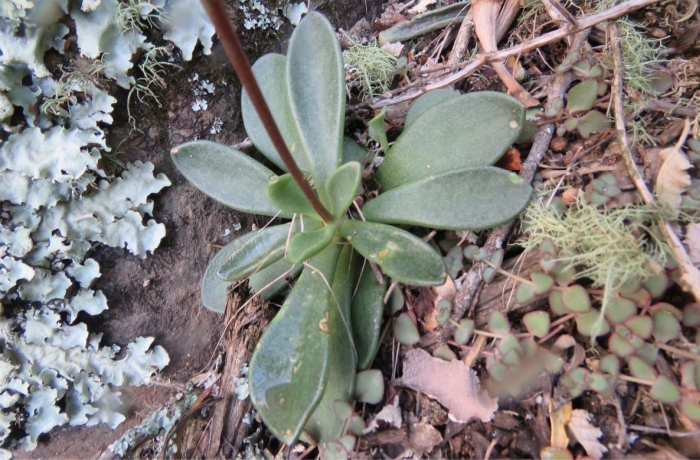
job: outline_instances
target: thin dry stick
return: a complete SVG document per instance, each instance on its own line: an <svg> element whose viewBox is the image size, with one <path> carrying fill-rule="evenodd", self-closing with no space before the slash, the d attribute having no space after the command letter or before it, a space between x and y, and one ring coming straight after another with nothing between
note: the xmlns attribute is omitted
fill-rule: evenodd
<svg viewBox="0 0 700 460"><path fill-rule="evenodd" d="M623 89L624 67L622 60L622 52L620 48L620 39L617 24L610 23L608 26L613 54L615 73L612 89L613 107L615 118L615 126L617 133L618 141L620 145L628 172L632 180L645 203L650 204L655 202L655 198L647 186L633 159L629 146L628 137L626 132L623 102ZM692 294L696 302L700 302L700 271L692 263L678 236L668 222L659 218L657 225L669 246L682 274L680 284L683 289Z"/></svg>
<svg viewBox="0 0 700 460"><path fill-rule="evenodd" d="M393 90L380 99L370 100L353 108L368 106L375 109L379 109L386 105L396 104L412 100L429 91L449 86L454 84L470 75L488 62L497 61L502 61L510 57L531 51L553 42L563 39L575 33L581 32L603 22L623 16L644 7L657 2L659 0L630 0L602 12L579 18L575 27L565 27L542 35L527 42L491 53L484 53L477 55L475 59L459 71L450 74L444 78L424 86L413 92L395 96L406 89Z"/></svg>
<svg viewBox="0 0 700 460"><path fill-rule="evenodd" d="M462 284L455 297L453 311L451 316L454 321L458 321L463 317L480 288L482 281L483 264L474 264L467 273ZM526 161L523 166L523 171L521 175L525 181L532 182L538 166L547 151L555 130L554 124L546 124L539 127L534 139L533 145ZM497 249L502 248L514 225L512 221L498 227L492 231L484 247L490 257ZM570 72L557 74L550 88L547 105L551 106L556 98L563 98L574 77ZM437 343L444 343L453 333L454 328L448 321L444 326L433 332L422 337L420 343L421 347L427 347ZM572 49L579 49L586 41L589 31L584 31L575 35L573 40Z"/></svg>

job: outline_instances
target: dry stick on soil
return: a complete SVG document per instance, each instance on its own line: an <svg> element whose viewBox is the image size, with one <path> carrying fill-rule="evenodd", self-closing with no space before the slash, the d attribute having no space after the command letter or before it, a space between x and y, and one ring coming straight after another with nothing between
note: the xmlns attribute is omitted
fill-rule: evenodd
<svg viewBox="0 0 700 460"><path fill-rule="evenodd" d="M501 9L502 0L472 0L472 9L476 34L483 49L487 52L494 52L498 50L497 41L497 26L499 13ZM508 71L503 61L492 61L491 65L508 89L508 93L520 100L528 108L539 106L539 102L515 80L514 76Z"/></svg>
<svg viewBox="0 0 700 460"><path fill-rule="evenodd" d="M609 24L608 29L610 35L614 61L615 73L612 89L613 107L615 118L615 125L618 139L629 174L644 202L648 204L654 203L655 199L638 170L631 153L625 126L625 118L623 104L623 89L624 67L622 60L622 52L620 48L620 41L619 32L616 24ZM695 267L677 235L669 223L660 219L657 223L681 271L680 285L686 291L692 294L696 302L700 302L700 271Z"/></svg>
<svg viewBox="0 0 700 460"><path fill-rule="evenodd" d="M455 297L451 318L457 322L463 317L476 295L482 283L483 264L479 263L473 265L467 273L462 284ZM533 145L526 161L523 166L523 171L521 175L525 181L532 182L538 166L547 151L555 130L555 124L547 124L539 127L534 139ZM498 227L492 231L484 247L490 257L497 249L502 248L515 222L509 222ZM570 71L563 74L557 74L550 88L547 100L547 107L551 106L555 98L564 98L567 89L575 77ZM419 344L423 348L446 342L453 333L454 329L449 322L444 326L422 337ZM580 49L584 44L588 36L588 30L577 33L573 38L572 49ZM478 328L484 325L477 325Z"/></svg>
<svg viewBox="0 0 700 460"><path fill-rule="evenodd" d="M226 317L226 323L230 324L229 318L233 316L233 323L228 330L225 342L225 364L221 374L219 394L224 400L215 406L212 417L213 422L210 429L212 442L207 449L205 458L217 458L217 452L221 458L233 458L239 453L244 439L247 435L248 425L242 423L243 417L253 408L249 397L239 401L235 392L236 387L234 379L240 377L244 363L249 362L256 344L270 320L270 310L266 307L266 303L256 298L243 304L239 288L227 302ZM241 304L245 305L243 309L239 308ZM227 446L231 447L232 452L228 450Z"/></svg>
<svg viewBox="0 0 700 460"><path fill-rule="evenodd" d="M386 105L396 104L412 100L429 91L450 86L467 77L473 73L486 63L494 61L502 61L508 58L534 50L545 45L565 38L575 33L583 31L603 22L623 16L646 6L656 3L658 0L630 0L602 12L579 18L575 27L558 29L518 45L491 53L480 54L472 61L459 71L452 73L437 81L428 84L413 92L395 96L407 90L406 86L387 93L381 99L371 100L348 109L354 110L368 106L374 109L380 109Z"/></svg>

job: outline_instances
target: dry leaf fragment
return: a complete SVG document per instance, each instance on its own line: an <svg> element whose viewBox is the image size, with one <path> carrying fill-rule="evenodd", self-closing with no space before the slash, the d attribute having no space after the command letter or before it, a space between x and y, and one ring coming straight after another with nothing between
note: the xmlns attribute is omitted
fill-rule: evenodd
<svg viewBox="0 0 700 460"><path fill-rule="evenodd" d="M663 161L658 173L655 186L655 192L659 201L676 208L681 204L682 200L681 194L691 185L691 180L690 176L686 171L693 166L681 148L684 143L689 131L689 123L686 119L686 126L677 144L674 146L662 149L659 154Z"/></svg>
<svg viewBox="0 0 700 460"><path fill-rule="evenodd" d="M379 422L383 422L386 425L396 428L400 428L402 424L402 418L401 409L399 406L399 396L397 395L394 400L393 404L387 404L375 417L368 425L366 429L363 431L363 435L371 433L375 431L379 428Z"/></svg>
<svg viewBox="0 0 700 460"><path fill-rule="evenodd" d="M424 350L416 349L407 353L404 363L402 382L404 386L420 391L439 402L449 410L449 416L452 420L465 423L472 418L478 418L484 422L490 421L498 407L498 398L491 398L486 392L481 390L479 379L474 371L469 368L460 360L446 361L433 357Z"/></svg>
<svg viewBox="0 0 700 460"><path fill-rule="evenodd" d="M664 160L657 177L655 188L655 192L659 200L675 208L679 206L682 201L681 194L690 186L691 182L690 176L687 170L692 168L692 164L683 151L674 147L670 147L664 149L659 152L660 157Z"/></svg>
<svg viewBox="0 0 700 460"><path fill-rule="evenodd" d="M591 425L590 421L591 415L588 411L580 409L572 411L570 420L567 426L571 433L584 448L589 456L597 460L602 458L603 454L609 450L602 444L597 440L602 436L602 431L598 428Z"/></svg>
<svg viewBox="0 0 700 460"><path fill-rule="evenodd" d="M684 242L685 246L688 248L688 252L692 263L696 265L700 265L700 223L693 223L688 225Z"/></svg>
<svg viewBox="0 0 700 460"><path fill-rule="evenodd" d="M569 441L565 428L571 417L572 409L571 401L564 405L557 410L553 410L554 406L554 401L550 399L550 413L551 433L550 442L552 447L566 449L568 445Z"/></svg>
<svg viewBox="0 0 700 460"><path fill-rule="evenodd" d="M428 423L420 422L417 420L410 420L408 428L408 439L409 443L419 458L432 451L437 445L443 441L442 435L440 433L435 427Z"/></svg>
<svg viewBox="0 0 700 460"><path fill-rule="evenodd" d="M420 0L418 4L409 9L408 12L412 14L418 14L427 11L427 7L437 2L437 0Z"/></svg>

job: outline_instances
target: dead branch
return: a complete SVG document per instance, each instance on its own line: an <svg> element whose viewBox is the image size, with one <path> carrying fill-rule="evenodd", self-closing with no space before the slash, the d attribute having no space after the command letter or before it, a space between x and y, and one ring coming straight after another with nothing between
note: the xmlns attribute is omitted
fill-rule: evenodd
<svg viewBox="0 0 700 460"><path fill-rule="evenodd" d="M613 107L615 118L615 126L619 143L628 172L632 180L645 203L650 204L655 202L655 198L645 182L634 161L629 145L628 137L626 132L623 102L624 67L622 61L622 52L620 48L620 41L619 32L616 24L609 24L608 29L611 39L615 71L612 89ZM692 263L688 254L670 223L660 219L657 223L666 241L669 246L682 274L680 282L682 288L693 295L696 302L700 302L700 271Z"/></svg>
<svg viewBox="0 0 700 460"><path fill-rule="evenodd" d="M412 100L423 94L432 90L450 86L467 77L489 62L506 60L507 58L531 51L553 42L563 39L569 36L586 30L596 25L625 15L656 2L658 0L630 0L604 11L584 17L578 19L574 27L563 27L518 45L491 53L479 53L474 60L467 64L459 71L451 73L443 78L418 88L414 91L400 94L415 86L408 86L386 93L379 99L372 100L349 108L355 110L365 107L379 109L386 105L396 104Z"/></svg>

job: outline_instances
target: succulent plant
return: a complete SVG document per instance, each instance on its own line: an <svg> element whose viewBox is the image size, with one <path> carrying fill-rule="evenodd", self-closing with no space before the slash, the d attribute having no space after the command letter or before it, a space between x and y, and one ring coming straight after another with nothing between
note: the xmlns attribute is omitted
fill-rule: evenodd
<svg viewBox="0 0 700 460"><path fill-rule="evenodd" d="M214 257L203 278L202 287L203 304L214 311L223 312L229 283L249 277L251 288L268 299L287 286L286 278L299 276L284 304L259 341L250 364L249 380L251 399L269 429L282 441L291 445L301 434L332 449L351 412L336 410L338 401L353 401L357 370L369 368L377 349L386 289L367 264L371 262L396 281L419 286L443 285L448 275L442 255L420 238L394 224L456 230L476 230L495 226L518 215L530 199L531 187L516 175L492 166L518 136L524 123L525 109L516 99L497 93L459 94L451 90L429 93L416 101L407 115L406 128L390 149L383 129L375 131L386 151L376 176L382 193L353 212L349 211L360 188L364 165L356 159L361 148L343 135L346 98L341 50L331 24L321 15L312 11L299 23L290 40L287 56L267 54L251 68L287 147L305 178L302 182L286 172L291 170L268 135L268 127L254 107L255 94L243 93L242 106L245 129L256 147L280 171L276 172L236 150L207 141L190 142L172 149L172 159L183 175L202 191L233 209L292 220L289 224L273 225L233 240ZM397 323L412 319L400 316Z"/></svg>

